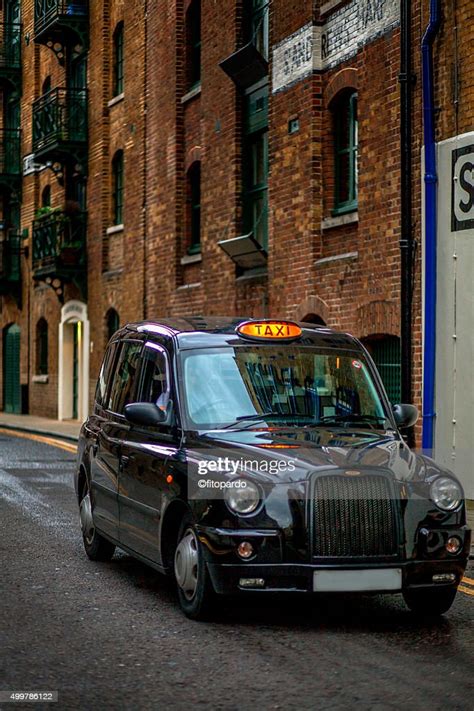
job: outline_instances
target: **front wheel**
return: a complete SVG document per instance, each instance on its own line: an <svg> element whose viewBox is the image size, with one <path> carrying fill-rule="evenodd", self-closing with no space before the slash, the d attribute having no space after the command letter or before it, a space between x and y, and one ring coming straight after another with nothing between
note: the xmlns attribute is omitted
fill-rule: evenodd
<svg viewBox="0 0 474 711"><path fill-rule="evenodd" d="M448 588L450 589L420 590L408 590L403 592L404 599L407 605L412 612L422 617L434 617L442 615L448 611L453 603L457 592L457 588Z"/></svg>
<svg viewBox="0 0 474 711"><path fill-rule="evenodd" d="M216 597L203 556L202 545L192 524L191 516L186 515L181 524L174 559L174 575L176 580L179 603L182 610L190 619L201 620L209 617L213 603Z"/></svg>
<svg viewBox="0 0 474 711"><path fill-rule="evenodd" d="M84 547L87 555L91 560L98 561L109 561L112 557L115 551L115 545L110 542L101 536L95 528L93 520L92 511L90 489L87 480L85 480L80 503L80 516Z"/></svg>

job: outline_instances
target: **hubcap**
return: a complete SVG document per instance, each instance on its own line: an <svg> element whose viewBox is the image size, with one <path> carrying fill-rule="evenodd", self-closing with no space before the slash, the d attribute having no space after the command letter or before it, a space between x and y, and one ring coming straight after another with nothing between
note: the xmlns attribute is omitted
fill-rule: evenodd
<svg viewBox="0 0 474 711"><path fill-rule="evenodd" d="M187 529L184 534L176 549L174 565L176 579L179 586L188 600L192 599L196 592L198 581L198 545L195 533L191 529Z"/></svg>
<svg viewBox="0 0 474 711"><path fill-rule="evenodd" d="M94 533L94 527L92 515L90 495L88 491L81 501L80 506L80 512L81 526L84 537L87 543L91 544L93 539Z"/></svg>

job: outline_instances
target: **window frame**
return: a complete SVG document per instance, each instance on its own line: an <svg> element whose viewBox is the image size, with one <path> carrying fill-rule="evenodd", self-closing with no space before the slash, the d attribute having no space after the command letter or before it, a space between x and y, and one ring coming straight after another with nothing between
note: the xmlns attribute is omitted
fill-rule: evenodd
<svg viewBox="0 0 474 711"><path fill-rule="evenodd" d="M186 28L186 79L187 91L191 91L200 86L202 65L201 56L201 48L202 44L201 37L202 33L201 14L201 0L192 0L186 12L185 22Z"/></svg>
<svg viewBox="0 0 474 711"><path fill-rule="evenodd" d="M269 0L251 0L247 18L247 27L248 39L268 62L269 52ZM260 37L260 29L261 31L261 42L259 41Z"/></svg>
<svg viewBox="0 0 474 711"><path fill-rule="evenodd" d="M116 151L112 160L112 218L114 226L123 225L123 221L124 217L123 213L124 209L125 174L124 151L120 149L121 150Z"/></svg>
<svg viewBox="0 0 474 711"><path fill-rule="evenodd" d="M268 217L269 213L268 194L269 162L268 98L269 99L268 84L250 93L245 97L244 116L244 131L242 151L242 198L244 229L246 233L251 232L253 236L265 250L268 250ZM258 160L254 157L258 154L258 144L263 141L262 160L263 182L255 182L255 176L260 172ZM261 198L263 201L263 206L257 217L255 213L255 208ZM262 221L263 235L262 239L257 239L258 229Z"/></svg>
<svg viewBox="0 0 474 711"><path fill-rule="evenodd" d="M146 341L143 345L140 355L140 366L137 378L137 386L135 390L135 395L138 396L138 394L142 392L144 383L145 369L145 357L144 359L145 350L153 351L162 355L164 359L166 380L166 390L163 392L168 396L167 400L171 400L171 385L170 372L171 374L170 363L168 353L165 347L157 343L150 341ZM150 402L147 400L136 400L136 402Z"/></svg>
<svg viewBox="0 0 474 711"><path fill-rule="evenodd" d="M339 215L357 210L358 205L358 93L355 89L346 89L335 99L332 109L334 144L334 207L332 211L332 215ZM349 156L348 175L345 183L343 184L341 165L344 156ZM347 118L347 135L343 136L343 127L345 118ZM341 199L341 192L348 195L347 199Z"/></svg>
<svg viewBox="0 0 474 711"><path fill-rule="evenodd" d="M116 25L113 36L113 61L112 88L113 98L121 95L124 91L124 22L120 21Z"/></svg>
<svg viewBox="0 0 474 711"><path fill-rule="evenodd" d="M103 407L109 412L121 418L125 418L125 414L114 409L113 408L113 388L115 383L115 379L118 375L118 369L121 362L123 351L129 346L138 345L141 347L137 350L138 356L138 366L135 375L135 381L132 385L131 394L135 393L141 369L141 362L140 360L143 347L143 341L136 339L128 339L119 342L119 346L118 351L115 357L114 368L114 377L108 385L106 402ZM129 402L134 402L133 397Z"/></svg>
<svg viewBox="0 0 474 711"><path fill-rule="evenodd" d="M189 255L201 253L201 165L200 161L195 161L189 168L187 172L188 194L188 247L187 251Z"/></svg>

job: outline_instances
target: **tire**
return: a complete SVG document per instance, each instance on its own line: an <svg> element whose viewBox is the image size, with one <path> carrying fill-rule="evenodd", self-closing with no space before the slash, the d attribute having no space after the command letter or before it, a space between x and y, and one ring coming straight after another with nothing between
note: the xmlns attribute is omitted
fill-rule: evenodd
<svg viewBox="0 0 474 711"><path fill-rule="evenodd" d="M79 506L80 510L81 526L84 546L87 556L94 561L109 561L115 553L115 545L113 544L98 533L94 525L92 515L90 493L89 485L87 479L85 481Z"/></svg>
<svg viewBox="0 0 474 711"><path fill-rule="evenodd" d="M194 528L191 514L185 514L181 523L178 535L174 558L174 574L180 607L187 617L196 620L204 620L210 618L217 601L217 596L213 588L207 568L205 564L201 543Z"/></svg>
<svg viewBox="0 0 474 711"><path fill-rule="evenodd" d="M427 590L408 590L403 592L405 602L412 612L421 617L434 617L441 616L449 610L454 601L457 591L456 587L447 589Z"/></svg>

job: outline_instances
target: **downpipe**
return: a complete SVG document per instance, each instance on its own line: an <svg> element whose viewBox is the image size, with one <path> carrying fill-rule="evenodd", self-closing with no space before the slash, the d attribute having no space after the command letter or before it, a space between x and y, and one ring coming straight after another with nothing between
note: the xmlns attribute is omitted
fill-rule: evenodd
<svg viewBox="0 0 474 711"><path fill-rule="evenodd" d="M436 288L437 248L436 244L437 232L437 177L434 108L433 55L432 48L440 26L440 0L430 0L430 19L422 40L422 89L425 169L424 174L425 198L425 271L424 330L423 369L423 419L422 446L424 450L432 451L434 442L435 402L436 324Z"/></svg>

